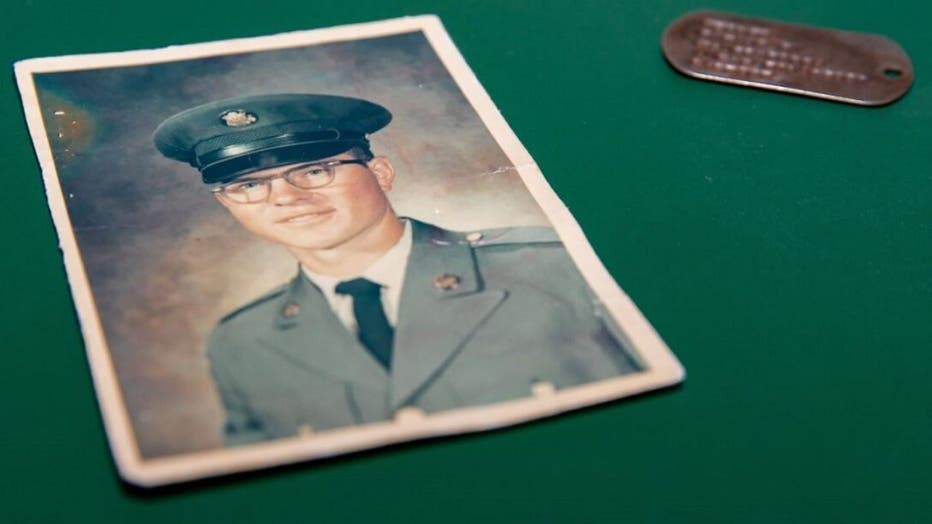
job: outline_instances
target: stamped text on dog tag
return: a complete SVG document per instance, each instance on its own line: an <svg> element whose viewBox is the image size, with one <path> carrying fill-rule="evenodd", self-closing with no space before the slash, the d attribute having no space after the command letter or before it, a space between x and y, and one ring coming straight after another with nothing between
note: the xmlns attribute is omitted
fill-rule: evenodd
<svg viewBox="0 0 932 524"><path fill-rule="evenodd" d="M686 75L702 79L791 93L861 105L882 105L895 101L906 93L913 81L913 68L908 56L894 41L880 35L833 30L750 18L715 11L700 11L686 14L669 25L662 38L663 52L674 68Z"/></svg>

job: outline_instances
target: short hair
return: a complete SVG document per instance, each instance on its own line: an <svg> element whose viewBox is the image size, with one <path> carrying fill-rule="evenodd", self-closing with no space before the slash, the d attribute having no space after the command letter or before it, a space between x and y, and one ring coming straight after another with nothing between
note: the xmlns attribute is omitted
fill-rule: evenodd
<svg viewBox="0 0 932 524"><path fill-rule="evenodd" d="M375 157L373 154L368 143L364 144L355 145L344 153L351 155L356 159L368 161Z"/></svg>

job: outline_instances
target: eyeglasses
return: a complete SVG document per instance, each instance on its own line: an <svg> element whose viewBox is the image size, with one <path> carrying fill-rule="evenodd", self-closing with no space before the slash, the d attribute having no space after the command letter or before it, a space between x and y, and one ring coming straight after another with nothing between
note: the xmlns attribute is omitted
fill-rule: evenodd
<svg viewBox="0 0 932 524"><path fill-rule="evenodd" d="M251 204L267 201L271 191L271 182L276 179L281 178L293 186L302 189L313 189L323 187L331 183L335 176L335 170L339 165L350 164L367 165L369 160L359 159L347 159L299 165L275 175L240 180L218 186L210 189L212 193L217 193L232 202L242 204Z"/></svg>

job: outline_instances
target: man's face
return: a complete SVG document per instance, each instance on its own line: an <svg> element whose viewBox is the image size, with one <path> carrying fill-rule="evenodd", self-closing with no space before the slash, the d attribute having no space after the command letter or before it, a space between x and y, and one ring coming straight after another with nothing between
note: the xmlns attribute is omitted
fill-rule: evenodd
<svg viewBox="0 0 932 524"><path fill-rule="evenodd" d="M385 194L389 190L394 179L394 172L389 161L383 157L376 157L365 165L347 164L336 166L334 178L327 186L313 189L300 189L280 177L270 181L270 192L267 201L247 204L234 203L219 195L218 199L246 229L261 237L283 245L290 249L315 251L351 247L355 241L362 240L377 233L387 214L394 216ZM290 170L295 165L287 165L255 172L238 179L237 182L255 178L265 178ZM319 161L353 159L350 154L342 154Z"/></svg>

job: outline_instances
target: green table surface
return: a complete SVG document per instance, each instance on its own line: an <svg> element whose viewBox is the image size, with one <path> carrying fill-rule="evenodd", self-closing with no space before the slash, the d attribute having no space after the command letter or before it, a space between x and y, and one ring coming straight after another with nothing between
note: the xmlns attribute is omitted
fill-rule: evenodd
<svg viewBox="0 0 932 524"><path fill-rule="evenodd" d="M93 518L106 522L767 522L931 522L932 518L932 143L932 5L925 1L896 2L783 0L703 3L670 0L541 2L493 1L323 2L271 1L60 2L11 0L0 9L0 54L9 71L0 83L0 158L6 183L0 193L0 220L7 238L1 260L4 371L0 395L8 409L1 431L0 513L4 522L47 522ZM422 443L163 490L141 491L120 483L110 457L43 188L13 80L12 61L30 57L125 50L267 34L423 13L437 13L488 92L582 225L606 265L683 362L690 376L681 387L503 431ZM690 80L673 72L662 59L659 42L664 26L683 12L701 7L887 35L900 43L912 57L917 81L904 99L885 108L871 109Z"/></svg>

